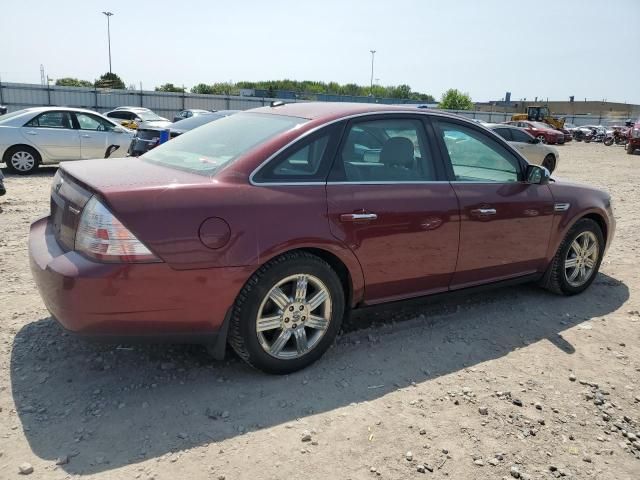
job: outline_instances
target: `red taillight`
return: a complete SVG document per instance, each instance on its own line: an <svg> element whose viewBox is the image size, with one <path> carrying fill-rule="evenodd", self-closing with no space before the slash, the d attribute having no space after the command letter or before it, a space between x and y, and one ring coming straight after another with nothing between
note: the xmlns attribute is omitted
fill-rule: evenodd
<svg viewBox="0 0 640 480"><path fill-rule="evenodd" d="M75 250L98 260L109 262L123 262L127 263L144 262L156 262L161 261L121 223L94 195L87 203L82 212L75 238Z"/></svg>

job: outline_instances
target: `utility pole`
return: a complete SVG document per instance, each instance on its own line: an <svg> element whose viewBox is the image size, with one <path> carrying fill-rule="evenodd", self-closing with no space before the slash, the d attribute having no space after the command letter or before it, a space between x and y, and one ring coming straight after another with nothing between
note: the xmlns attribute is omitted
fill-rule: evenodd
<svg viewBox="0 0 640 480"><path fill-rule="evenodd" d="M372 91L373 91L374 70L374 59L376 51L377 50L370 50L371 56L371 74L370 91L370 95L373 95Z"/></svg>
<svg viewBox="0 0 640 480"><path fill-rule="evenodd" d="M112 12L105 11L101 12L107 17L108 33L108 44L109 64L109 72L111 75L112 71L111 55L110 38L110 17L114 15Z"/></svg>

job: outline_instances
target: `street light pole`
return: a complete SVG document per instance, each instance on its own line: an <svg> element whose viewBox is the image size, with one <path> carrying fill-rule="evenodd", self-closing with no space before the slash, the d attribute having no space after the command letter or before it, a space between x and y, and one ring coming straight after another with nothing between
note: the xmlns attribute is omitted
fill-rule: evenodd
<svg viewBox="0 0 640 480"><path fill-rule="evenodd" d="M105 11L101 12L107 17L108 33L108 42L109 62L109 72L111 75L112 71L111 58L110 35L110 17L114 15L112 12Z"/></svg>
<svg viewBox="0 0 640 480"><path fill-rule="evenodd" d="M374 59L376 51L377 50L370 50L371 56L372 54L371 61L371 76L370 91L371 96L372 94L373 89L374 69Z"/></svg>

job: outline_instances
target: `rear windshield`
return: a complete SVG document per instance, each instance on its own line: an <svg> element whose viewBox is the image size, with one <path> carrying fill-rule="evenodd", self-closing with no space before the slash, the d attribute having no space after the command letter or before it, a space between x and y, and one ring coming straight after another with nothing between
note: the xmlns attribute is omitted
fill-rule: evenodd
<svg viewBox="0 0 640 480"><path fill-rule="evenodd" d="M289 130L308 121L302 118L268 114L248 113L241 113L217 120L192 130L169 141L144 154L141 158L152 162L187 171L209 175L214 174L240 156L256 146L279 134Z"/></svg>

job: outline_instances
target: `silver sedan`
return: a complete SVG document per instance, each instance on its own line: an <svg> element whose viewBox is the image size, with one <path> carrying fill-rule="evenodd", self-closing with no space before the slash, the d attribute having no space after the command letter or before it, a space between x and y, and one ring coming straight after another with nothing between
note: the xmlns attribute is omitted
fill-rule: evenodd
<svg viewBox="0 0 640 480"><path fill-rule="evenodd" d="M93 111L73 108L51 107L39 107L21 110L0 116L0 157L11 171L20 174L27 174L33 172L42 164L55 164L63 161L112 157L123 157L127 155L127 150L134 132Z"/></svg>
<svg viewBox="0 0 640 480"><path fill-rule="evenodd" d="M504 124L485 124L485 126L493 131L515 147L526 158L529 163L543 166L552 172L557 168L559 161L559 151L553 147L542 143L522 128Z"/></svg>

